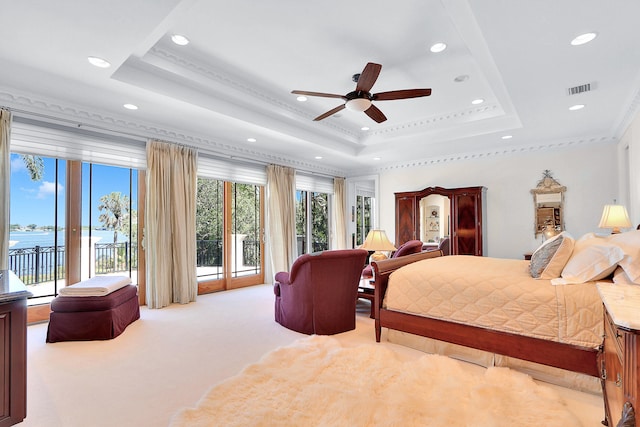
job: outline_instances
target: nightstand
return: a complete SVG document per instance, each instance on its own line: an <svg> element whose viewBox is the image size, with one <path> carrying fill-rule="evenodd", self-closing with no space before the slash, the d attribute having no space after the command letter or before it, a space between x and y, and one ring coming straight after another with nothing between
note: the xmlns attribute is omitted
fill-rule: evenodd
<svg viewBox="0 0 640 427"><path fill-rule="evenodd" d="M603 424L613 427L635 426L635 413L640 395L639 373L640 369L640 319L637 314L640 309L640 286L608 283L598 283L597 287L604 304L604 327L605 331L604 344L604 352L601 358L601 374L605 404L606 419Z"/></svg>
<svg viewBox="0 0 640 427"><path fill-rule="evenodd" d="M371 310L370 317L373 318L375 317L374 304L374 298L375 300L374 292L375 290L373 277L361 277L358 287L358 298L366 299L370 301L371 305Z"/></svg>

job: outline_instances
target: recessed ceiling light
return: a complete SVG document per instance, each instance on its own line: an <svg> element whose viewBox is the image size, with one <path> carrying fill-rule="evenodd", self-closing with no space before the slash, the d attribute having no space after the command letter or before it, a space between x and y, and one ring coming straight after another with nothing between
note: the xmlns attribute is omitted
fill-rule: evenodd
<svg viewBox="0 0 640 427"><path fill-rule="evenodd" d="M365 126L361 127L362 132L363 131L367 131L371 129L370 128L366 126Z"/></svg>
<svg viewBox="0 0 640 427"><path fill-rule="evenodd" d="M309 99L305 96L299 96L295 99L297 99L297 101L301 102L305 102Z"/></svg>
<svg viewBox="0 0 640 427"><path fill-rule="evenodd" d="M585 107L585 105L581 104L577 104L570 107L569 108L570 111L574 111L579 110Z"/></svg>
<svg viewBox="0 0 640 427"><path fill-rule="evenodd" d="M373 159L374 161L378 161L382 159L379 157L374 157Z"/></svg>
<svg viewBox="0 0 640 427"><path fill-rule="evenodd" d="M320 156L315 156L316 161L317 160L320 160L324 157Z"/></svg>
<svg viewBox="0 0 640 427"><path fill-rule="evenodd" d="M588 32L590 33L585 33L577 36L571 41L571 45L576 46L585 44L593 40L597 37L597 33L593 32Z"/></svg>
<svg viewBox="0 0 640 427"><path fill-rule="evenodd" d="M506 140L510 139L514 136L510 135L505 135L501 137L501 139Z"/></svg>
<svg viewBox="0 0 640 427"><path fill-rule="evenodd" d="M246 141L251 142L257 142L257 139L252 137L246 139L248 140Z"/></svg>
<svg viewBox="0 0 640 427"><path fill-rule="evenodd" d="M89 63L90 63L95 66L101 68L106 68L110 67L111 64L107 61L101 58L97 57L89 56L88 59Z"/></svg>
<svg viewBox="0 0 640 427"><path fill-rule="evenodd" d="M186 37L182 35L178 34L175 34L171 36L171 40L176 44L182 46L184 46L188 44L189 43L189 39Z"/></svg>
<svg viewBox="0 0 640 427"><path fill-rule="evenodd" d="M447 48L447 45L445 43L441 42L437 42L430 47L430 51L434 53L439 53L443 51Z"/></svg>
<svg viewBox="0 0 640 427"><path fill-rule="evenodd" d="M454 78L454 82L458 83L463 82L464 82L469 79L469 76L467 75L460 75Z"/></svg>
<svg viewBox="0 0 640 427"><path fill-rule="evenodd" d="M137 110L138 108L139 107L133 104L127 103L128 104L124 104L123 107L130 110Z"/></svg>
<svg viewBox="0 0 640 427"><path fill-rule="evenodd" d="M478 105L483 103L484 101L484 99L478 98L479 99L474 99L471 103L474 105Z"/></svg>

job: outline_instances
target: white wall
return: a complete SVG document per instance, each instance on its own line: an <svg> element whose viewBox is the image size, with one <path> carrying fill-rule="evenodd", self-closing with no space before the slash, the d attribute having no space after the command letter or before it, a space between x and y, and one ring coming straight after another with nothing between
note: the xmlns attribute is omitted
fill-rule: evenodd
<svg viewBox="0 0 640 427"><path fill-rule="evenodd" d="M640 224L640 113L629 126L622 137L618 145L619 163L619 180L621 192L621 203L624 203L627 207L632 224Z"/></svg>
<svg viewBox="0 0 640 427"><path fill-rule="evenodd" d="M426 187L435 186L450 188L473 186L487 186L486 200L487 214L486 222L487 256L522 259L523 254L536 248L541 242L541 238L534 239L534 212L533 197L530 192L542 177L544 169L549 169L556 180L566 187L564 216L566 230L576 238L588 232L605 232L597 228L604 205L620 199L618 188L617 146L613 144L591 144L575 148L552 151L540 151L508 156L500 156L425 166L420 168L410 168L380 172L380 226L392 240L395 235L395 192L420 190ZM640 150L637 142L636 151Z"/></svg>

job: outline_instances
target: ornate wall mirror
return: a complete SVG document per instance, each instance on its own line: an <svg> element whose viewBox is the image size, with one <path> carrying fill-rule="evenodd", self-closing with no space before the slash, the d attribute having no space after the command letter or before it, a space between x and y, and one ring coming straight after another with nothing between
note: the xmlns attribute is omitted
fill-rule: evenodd
<svg viewBox="0 0 640 427"><path fill-rule="evenodd" d="M531 190L534 201L534 228L536 238L541 233L546 239L564 231L563 211L565 186L563 186L551 176L551 170L545 170L543 174L543 178L539 181L535 189Z"/></svg>

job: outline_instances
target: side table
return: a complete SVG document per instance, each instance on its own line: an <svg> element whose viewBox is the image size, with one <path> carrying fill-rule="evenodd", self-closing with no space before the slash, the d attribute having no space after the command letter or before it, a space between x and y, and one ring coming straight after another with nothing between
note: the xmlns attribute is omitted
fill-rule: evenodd
<svg viewBox="0 0 640 427"><path fill-rule="evenodd" d="M374 308L375 300L374 302L375 297L374 292L375 290L373 277L361 277L358 287L358 298L366 299L371 302L371 307L370 318L375 318L375 312Z"/></svg>

